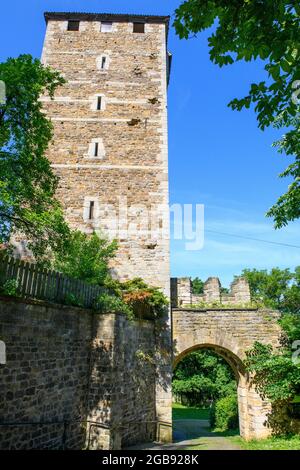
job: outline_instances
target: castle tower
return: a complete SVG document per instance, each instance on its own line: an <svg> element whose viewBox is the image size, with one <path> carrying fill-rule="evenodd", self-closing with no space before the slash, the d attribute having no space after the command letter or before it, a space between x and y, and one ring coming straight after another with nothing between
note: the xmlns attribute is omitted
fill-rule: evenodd
<svg viewBox="0 0 300 470"><path fill-rule="evenodd" d="M169 294L169 237L168 182L167 103L167 87L170 65L170 56L167 51L167 42L169 17L109 14L63 13L45 13L47 28L42 58L42 62L61 72L67 83L57 91L53 101L46 97L42 99L44 108L54 125L54 137L47 154L60 181L57 197L62 202L69 225L84 232L100 231L118 240L119 250L113 267L116 277L123 280L140 277L150 284L163 288Z"/></svg>
<svg viewBox="0 0 300 470"><path fill-rule="evenodd" d="M48 151L48 156L56 173L60 179L57 196L63 205L66 217L71 227L88 233L99 230L118 241L118 252L113 268L117 278L124 280L141 277L149 284L162 288L168 296L170 290L169 245L168 156L167 123L167 89L170 67L170 56L167 50L169 17L108 14L60 13L45 13L47 28L42 58L42 62L61 72L67 83L56 91L54 100L42 98L44 108L54 127L54 137ZM156 354L157 360L156 413L157 421L171 423L171 376L171 333L169 319L157 335ZM160 439L170 441L172 433L170 426L160 426Z"/></svg>

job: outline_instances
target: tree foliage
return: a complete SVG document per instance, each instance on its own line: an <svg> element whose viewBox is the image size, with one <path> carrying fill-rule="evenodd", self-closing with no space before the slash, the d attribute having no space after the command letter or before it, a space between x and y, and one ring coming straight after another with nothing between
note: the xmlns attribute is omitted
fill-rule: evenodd
<svg viewBox="0 0 300 470"><path fill-rule="evenodd" d="M288 130L275 145L280 153L284 153L294 160L280 176L289 178L291 182L285 194L281 196L272 208L268 211L267 215L274 218L276 228L279 228L300 217L300 115L299 111L300 83L300 5L298 1L288 0L187 0L176 10L174 26L180 38L189 38L191 34L201 32L215 25L214 31L209 38L210 57L212 62L220 66L229 65L239 61L250 61L259 59L266 73L266 79L259 83L253 83L247 96L242 99L233 99L229 105L232 109L240 111L254 105L257 116L258 126L262 130L270 126Z"/></svg>
<svg viewBox="0 0 300 470"><path fill-rule="evenodd" d="M290 402L296 395L300 393L300 364L292 360L292 350L288 347L274 351L272 345L264 345L257 342L250 351L247 352L247 358L246 365L249 372L254 373L253 381L258 392L262 397L268 399L275 404L279 402Z"/></svg>
<svg viewBox="0 0 300 470"><path fill-rule="evenodd" d="M219 398L236 392L236 383L233 372L229 365L218 355L211 351L205 350L200 350L189 354L178 364L174 372L173 381L173 393L184 401L191 405L196 405L205 406Z"/></svg>
<svg viewBox="0 0 300 470"><path fill-rule="evenodd" d="M0 243L7 242L14 233L21 232L29 242L29 246L37 257L42 255L49 247L56 251L61 250L68 235L68 227L64 220L63 213L60 205L54 196L58 181L52 170L49 162L45 155L49 143L52 137L52 125L43 112L41 103L39 99L41 95L47 94L52 98L57 87L64 83L64 79L55 71L43 66L38 59L33 59L30 55L22 55L17 58L12 58L0 64L0 81L4 81L6 88L6 102L0 105Z"/></svg>
<svg viewBox="0 0 300 470"><path fill-rule="evenodd" d="M204 282L198 277L197 277L192 280L192 288L193 294L198 295L199 295L203 294L204 290Z"/></svg>
<svg viewBox="0 0 300 470"><path fill-rule="evenodd" d="M131 312L133 317L151 319L155 319L164 317L168 310L169 300L159 287L150 286L140 278L135 278L128 281L122 282L109 278L107 278L105 285L113 291L115 296L127 305Z"/></svg>
<svg viewBox="0 0 300 470"><path fill-rule="evenodd" d="M104 285L107 277L109 276L109 262L114 256L117 249L117 245L116 241L110 241L105 237L101 237L95 233L90 235L77 231L72 231L70 235L64 252L55 254L52 263L52 268L73 278L83 280L90 284L99 285Z"/></svg>
<svg viewBox="0 0 300 470"><path fill-rule="evenodd" d="M237 394L233 394L221 398L214 403L210 415L210 425L215 431L222 432L229 430L233 430L239 428L239 422L238 407Z"/></svg>
<svg viewBox="0 0 300 470"><path fill-rule="evenodd" d="M288 269L273 268L270 272L266 270L244 270L243 274L249 281L252 298L282 312L279 322L284 332L281 339L281 344L279 348L274 349L273 345L266 345L257 342L247 353L246 365L249 372L253 374L253 381L257 391L263 397L271 401L274 405L274 410L281 410L284 403L289 403L296 395L300 394L300 363L293 357L295 341L300 341L300 267L297 267L293 273ZM269 418L276 422L276 418L272 414Z"/></svg>
<svg viewBox="0 0 300 470"><path fill-rule="evenodd" d="M260 302L269 307L287 313L296 314L300 314L300 267L296 267L294 273L289 269L284 269L274 268L269 271L265 270L249 269L244 269L242 274L249 282L252 300Z"/></svg>

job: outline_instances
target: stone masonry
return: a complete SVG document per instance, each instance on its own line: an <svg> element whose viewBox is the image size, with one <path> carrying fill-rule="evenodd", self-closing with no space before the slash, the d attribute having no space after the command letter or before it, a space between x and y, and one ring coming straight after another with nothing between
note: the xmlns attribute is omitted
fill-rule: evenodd
<svg viewBox="0 0 300 470"><path fill-rule="evenodd" d="M141 276L148 283L162 288L169 294L169 223L167 115L167 83L169 71L169 55L167 51L168 17L153 16L61 13L46 13L47 29L41 62L61 72L67 83L57 91L54 100L42 97L43 105L54 126L54 137L48 152L48 156L60 180L58 196L64 207L67 219L72 227L87 232L97 229L118 240L119 248L114 267L115 275L123 280ZM79 31L68 30L71 21L79 21ZM144 24L144 33L134 33L134 24ZM153 230L149 230L151 220L145 220L147 210L153 217ZM126 233L127 219L130 232Z"/></svg>
<svg viewBox="0 0 300 470"><path fill-rule="evenodd" d="M192 283L191 278L171 278L171 298L173 307L190 306L196 305L201 303L229 305L238 305L249 304L251 301L250 289L248 281L242 277L238 277L232 282L229 294L222 292L220 280L216 277L210 277L204 284L204 290L203 295L197 295L192 292Z"/></svg>
<svg viewBox="0 0 300 470"><path fill-rule="evenodd" d="M60 181L57 196L63 205L66 217L71 227L86 232L99 231L118 241L118 253L111 266L114 276L123 281L141 276L148 284L162 288L168 297L170 293L168 161L167 110L167 87L170 69L170 55L167 50L169 17L155 16L75 13L45 13L47 28L42 57L42 62L61 72L67 83L56 92L54 100L42 96L43 107L54 125L54 137L47 154ZM166 318L164 337L161 338L161 348L157 342L157 354L164 363L158 372L164 385L156 390L157 416L164 421L171 421L171 348L170 319Z"/></svg>
<svg viewBox="0 0 300 470"><path fill-rule="evenodd" d="M6 348L6 362L0 364L0 449L81 449L87 447L91 449L119 449L124 446L155 439L156 403L155 399L156 377L154 354L155 346L154 324L148 321L130 322L122 315L98 315L79 308L4 298L0 298L0 337Z"/></svg>

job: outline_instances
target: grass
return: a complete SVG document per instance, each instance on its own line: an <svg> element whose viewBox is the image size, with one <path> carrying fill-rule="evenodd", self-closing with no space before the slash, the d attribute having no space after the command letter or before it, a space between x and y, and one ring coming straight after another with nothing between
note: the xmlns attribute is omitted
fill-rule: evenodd
<svg viewBox="0 0 300 470"><path fill-rule="evenodd" d="M239 447L243 450L300 450L300 435L295 435L288 437L272 437L267 439L246 441L238 435L238 430L233 431L219 432L216 430L212 432L211 437L223 437ZM209 420L209 409L205 409L193 407L187 407L181 404L173 403L173 420L188 419L198 419ZM198 445L188 447L185 449L192 450L204 450L203 443ZM297 397L297 403L299 398Z"/></svg>
<svg viewBox="0 0 300 470"><path fill-rule="evenodd" d="M256 440L246 441L240 437L236 437L230 438L235 444L239 445L242 449L247 450L300 450L300 435L297 435L289 437L276 437L260 440Z"/></svg>
<svg viewBox="0 0 300 470"><path fill-rule="evenodd" d="M173 420L186 419L195 419L208 420L210 411L209 409L205 409L193 407L188 407L180 404L174 403L173 404Z"/></svg>
<svg viewBox="0 0 300 470"><path fill-rule="evenodd" d="M300 395L296 395L293 400L292 403L300 403Z"/></svg>

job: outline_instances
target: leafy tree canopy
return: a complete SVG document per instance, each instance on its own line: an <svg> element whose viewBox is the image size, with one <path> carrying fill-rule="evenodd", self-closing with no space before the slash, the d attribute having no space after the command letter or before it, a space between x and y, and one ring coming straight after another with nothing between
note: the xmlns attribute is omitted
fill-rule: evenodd
<svg viewBox="0 0 300 470"><path fill-rule="evenodd" d="M106 237L101 237L95 233L88 235L78 231L71 231L66 248L64 252L56 254L52 265L53 269L57 270L73 278L82 280L88 283L98 285L104 285L109 273L109 262L114 256L117 249L117 245L116 241L109 241Z"/></svg>
<svg viewBox="0 0 300 470"><path fill-rule="evenodd" d="M50 122L42 111L42 105L39 99L41 95L47 94L52 98L57 87L64 83L64 79L55 71L43 66L38 59L33 59L30 55L22 55L16 59L12 58L0 64L0 81L5 82L6 94L6 101L0 105L0 243L6 243L14 233L21 232L29 242L29 246L37 257L41 256L50 247L53 251L61 250L68 236L68 227L64 220L61 207L54 196L58 181L53 173L49 162L45 155L49 143L52 137L52 126Z"/></svg>
<svg viewBox="0 0 300 470"><path fill-rule="evenodd" d="M293 161L280 176L289 177L292 181L285 194L281 196L272 208L268 211L267 216L274 218L276 228L280 228L300 217L300 120L299 116L300 76L300 3L294 0L187 0L176 10L174 25L180 38L189 38L191 34L201 32L215 25L215 29L209 38L210 55L211 61L221 67L242 60L249 61L260 59L267 74L266 80L252 84L248 95L242 99L235 99L228 105L233 109L239 111L254 104L257 115L259 128L263 130L270 126L284 129L288 129L282 139L274 144L280 152L292 157Z"/></svg>
<svg viewBox="0 0 300 470"><path fill-rule="evenodd" d="M270 272L266 270L244 270L243 274L249 281L252 297L270 307L283 312L279 322L285 334L281 337L281 346L275 350L272 345L257 343L247 353L246 365L249 371L254 374L254 385L262 397L268 399L275 404L287 403L300 393L300 364L293 357L294 347L294 341L299 341L300 337L300 267L297 267L293 273L288 269L273 268Z"/></svg>
<svg viewBox="0 0 300 470"><path fill-rule="evenodd" d="M252 299L263 302L266 306L288 313L295 314L300 314L300 267L296 267L294 272L288 269L284 269L274 268L269 271L265 270L247 269L243 270L242 275L248 280L250 287Z"/></svg>
<svg viewBox="0 0 300 470"><path fill-rule="evenodd" d="M198 295L199 295L203 294L204 282L198 277L197 277L192 280L192 288L193 294Z"/></svg>
<svg viewBox="0 0 300 470"><path fill-rule="evenodd" d="M297 363L292 357L292 350L289 348L284 348L274 351L272 345L264 345L256 342L252 349L247 352L247 359L246 364L248 371L254 373L254 377L253 381L258 392L264 398L268 398L272 403L288 402L292 400L296 395L300 394L300 363Z"/></svg>
<svg viewBox="0 0 300 470"><path fill-rule="evenodd" d="M192 405L206 405L210 402L215 400L221 397L229 395L236 392L236 383L233 372L229 365L218 355L212 351L204 350L200 350L189 354L178 364L174 372L173 383L173 390L174 394L182 398Z"/></svg>

